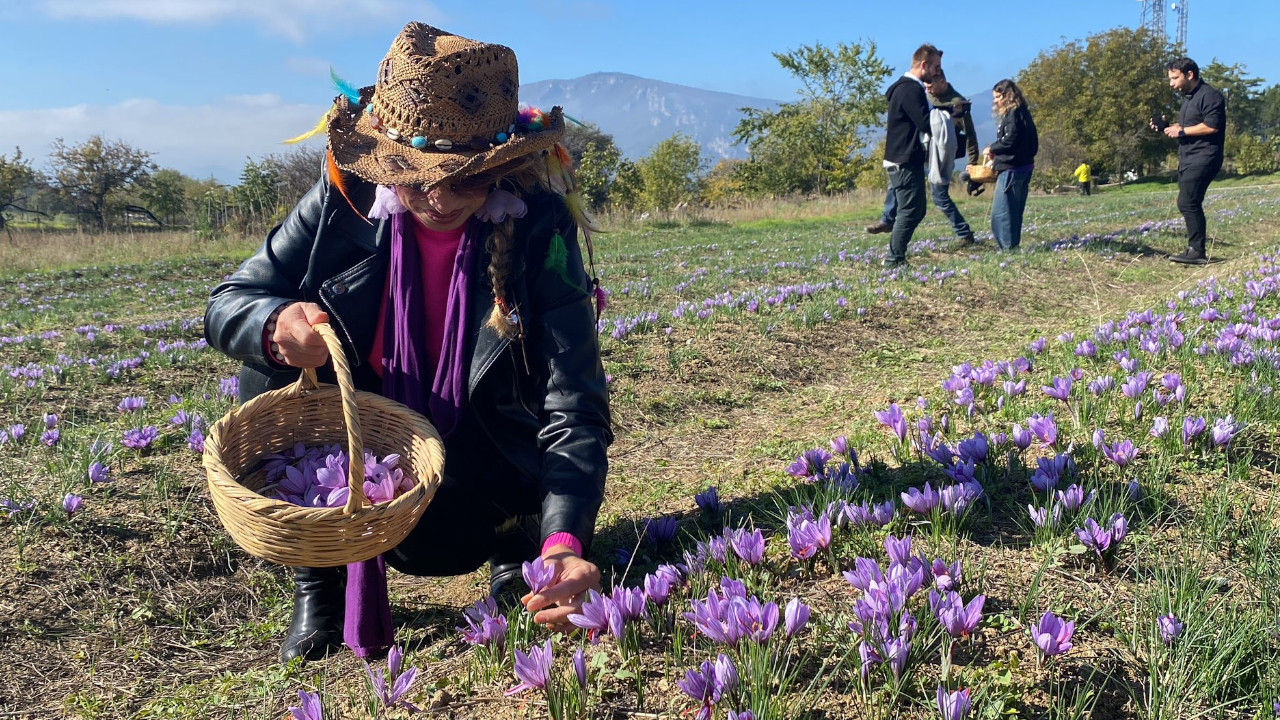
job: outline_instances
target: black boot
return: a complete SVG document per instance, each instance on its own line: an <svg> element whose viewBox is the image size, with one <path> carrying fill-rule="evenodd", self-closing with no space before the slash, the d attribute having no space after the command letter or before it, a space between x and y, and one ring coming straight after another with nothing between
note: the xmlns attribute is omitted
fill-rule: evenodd
<svg viewBox="0 0 1280 720"><path fill-rule="evenodd" d="M499 528L496 532L494 551L490 558L490 597L496 598L505 593L524 594L522 570L523 563L538 557L540 550L538 543L541 531L541 517L537 515L523 515L513 519Z"/></svg>
<svg viewBox="0 0 1280 720"><path fill-rule="evenodd" d="M295 568L295 591L292 617L289 630L281 646L280 659L286 663L300 656L307 661L319 660L343 645L346 567L329 568Z"/></svg>

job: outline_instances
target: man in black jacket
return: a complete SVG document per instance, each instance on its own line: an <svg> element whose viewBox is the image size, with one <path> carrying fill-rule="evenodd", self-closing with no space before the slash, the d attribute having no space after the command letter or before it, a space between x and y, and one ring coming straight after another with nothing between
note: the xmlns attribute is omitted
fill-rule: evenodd
<svg viewBox="0 0 1280 720"><path fill-rule="evenodd" d="M1176 205L1187 223L1188 247L1183 253L1169 256L1170 261L1186 264L1203 264L1208 261L1205 250L1206 238L1206 221L1202 202L1209 185L1221 169L1223 162L1224 131L1226 124L1225 100L1220 91L1202 82L1198 66L1192 59L1183 57L1170 62L1167 68L1170 87L1184 95L1177 123L1162 128L1152 123L1153 129L1162 130L1166 136L1179 141L1179 194Z"/></svg>
<svg viewBox="0 0 1280 720"><path fill-rule="evenodd" d="M913 54L911 69L894 83L886 93L888 104L887 131L884 162L898 210L890 239L888 254L884 261L885 266L894 267L905 263L908 244L915 229L923 218L926 209L925 176L926 151L925 142L930 134L930 108L924 84L933 81L940 70L942 51L930 44L923 44Z"/></svg>

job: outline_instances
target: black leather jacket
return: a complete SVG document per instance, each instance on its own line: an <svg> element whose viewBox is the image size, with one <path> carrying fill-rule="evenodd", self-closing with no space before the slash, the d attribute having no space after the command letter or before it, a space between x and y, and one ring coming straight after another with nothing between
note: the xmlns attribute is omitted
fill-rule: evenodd
<svg viewBox="0 0 1280 720"><path fill-rule="evenodd" d="M499 458L537 488L542 498L542 537L567 531L590 546L607 472L606 448L612 442L606 385L599 353L593 304L576 237L577 227L559 195L542 193L525 197L530 211L515 224L516 251L508 286L525 327L523 348L483 325L495 304L487 272L489 254L481 251L469 296L467 325L470 355L467 413L446 458L446 475L462 461L450 462L459 447L478 458ZM380 393L381 381L368 362L390 260L390 221L367 222L355 214L342 195L322 179L306 194L282 224L271 231L260 249L212 291L205 318L205 336L213 347L242 362L240 392L242 400L296 381L299 371L264 356L263 332L268 316L284 302L298 300L318 303L326 310L350 360L357 388ZM567 240L569 284L555 270L543 270L551 238L557 230ZM352 179L347 189L356 207L370 207L375 187Z"/></svg>

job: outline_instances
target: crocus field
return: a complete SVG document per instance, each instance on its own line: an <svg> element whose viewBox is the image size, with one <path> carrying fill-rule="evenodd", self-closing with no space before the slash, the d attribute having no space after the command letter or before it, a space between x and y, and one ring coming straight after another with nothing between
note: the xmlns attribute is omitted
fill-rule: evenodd
<svg viewBox="0 0 1280 720"><path fill-rule="evenodd" d="M486 571L459 578L389 577L398 644L385 659L367 665L347 652L315 664L280 666L275 657L289 619L292 576L237 549L214 517L200 462L205 429L236 402L235 365L201 340L206 293L237 260L202 256L110 266L90 264L0 278L0 718L699 718L1275 718L1280 711L1280 497L1277 493L1280 368L1280 184L1215 184L1206 203L1216 263L1188 269L1162 259L1184 245L1172 192L1031 198L1021 253L996 254L990 240L957 252L939 213L931 211L913 243L909 267L883 271L884 241L860 230L879 210L871 196L826 215L787 220L624 223L597 241L597 259L610 300L599 325L618 435L592 558L605 572L604 592L591 594L569 635L536 626L515 600L485 601ZM988 197L959 203L984 228ZM547 582L537 562L524 572L531 588Z"/></svg>

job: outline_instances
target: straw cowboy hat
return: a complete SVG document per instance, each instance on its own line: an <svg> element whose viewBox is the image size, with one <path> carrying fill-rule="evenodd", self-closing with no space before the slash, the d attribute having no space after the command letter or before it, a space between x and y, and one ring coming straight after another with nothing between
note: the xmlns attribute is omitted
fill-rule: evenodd
<svg viewBox="0 0 1280 720"><path fill-rule="evenodd" d="M549 149L564 133L564 119L560 106L547 113L518 106L518 68L514 52L508 47L469 40L421 23L411 22L399 33L379 68L376 84L357 90L338 81L342 90L327 118L328 146L334 162L341 169L375 184L412 186L427 191L450 180L475 175L525 155Z"/></svg>

